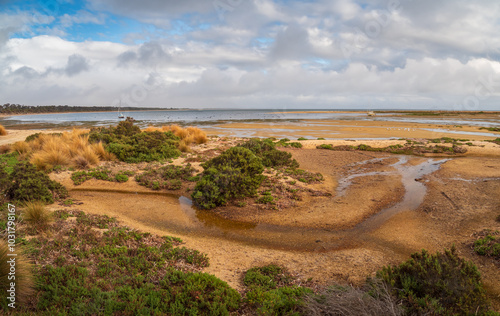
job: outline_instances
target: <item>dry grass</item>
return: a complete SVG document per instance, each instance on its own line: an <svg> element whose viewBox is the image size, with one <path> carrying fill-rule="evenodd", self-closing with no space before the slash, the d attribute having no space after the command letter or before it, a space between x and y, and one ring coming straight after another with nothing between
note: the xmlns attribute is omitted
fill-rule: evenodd
<svg viewBox="0 0 500 316"><path fill-rule="evenodd" d="M32 266L21 252L17 251L15 270L15 283L16 303L23 303L28 301L29 297L33 292L34 285L32 272ZM4 295L7 295L10 288L10 283L13 281L8 279L10 268L10 264L8 261L13 257L7 256L10 253L8 245L5 241L0 239L0 289Z"/></svg>
<svg viewBox="0 0 500 316"><path fill-rule="evenodd" d="M93 165L97 165L101 160L115 160L116 156L106 151L102 143L90 144L88 140L87 130L73 129L72 131L63 133L60 135L51 135L43 134L29 142L28 148L32 149L33 153L30 161L41 170L49 170L56 166L70 167L73 166L84 168Z"/></svg>
<svg viewBox="0 0 500 316"><path fill-rule="evenodd" d="M1 145L0 148L0 154L4 154L10 152L11 150L11 145L9 144L5 144L7 145Z"/></svg>
<svg viewBox="0 0 500 316"><path fill-rule="evenodd" d="M101 160L106 161L113 161L117 160L115 155L114 154L107 151L106 150L102 142L98 142L98 143L91 144L91 147L94 152L98 155Z"/></svg>
<svg viewBox="0 0 500 316"><path fill-rule="evenodd" d="M41 228L45 227L52 222L53 218L51 212L47 211L43 202L39 201L34 201L30 202L26 202L22 210L22 215L24 220L31 225Z"/></svg>
<svg viewBox="0 0 500 316"><path fill-rule="evenodd" d="M12 152L17 152L20 154L24 154L28 153L31 149L27 142L22 141L18 141L11 145L11 148L10 148Z"/></svg>
<svg viewBox="0 0 500 316"><path fill-rule="evenodd" d="M8 133L5 127L1 125L0 126L0 136L4 136L8 134Z"/></svg>
<svg viewBox="0 0 500 316"><path fill-rule="evenodd" d="M35 165L38 169L43 170L49 170L56 166L67 166L71 165L71 157L67 153L67 152L55 149L49 149L45 150L42 150L35 153L31 156L30 162Z"/></svg>
<svg viewBox="0 0 500 316"><path fill-rule="evenodd" d="M191 150L189 145L185 140L181 140L178 145L178 149L182 152L190 152L190 150Z"/></svg>
<svg viewBox="0 0 500 316"><path fill-rule="evenodd" d="M391 295L391 291L385 283L375 280L370 289L363 290L349 286L344 288L338 287L329 288L318 295L309 295L304 298L305 306L302 308L305 315L310 315L314 316L325 315L338 316L342 315L363 316L373 316L384 315L399 316L404 314L402 308L397 299Z"/></svg>
<svg viewBox="0 0 500 316"><path fill-rule="evenodd" d="M190 144L202 144L207 142L208 140L206 133L202 130L196 127L192 127L182 128L181 126L173 124L173 125L158 127L150 126L142 131L150 132L155 131L172 132L176 136L180 138L178 149L184 152L190 152Z"/></svg>

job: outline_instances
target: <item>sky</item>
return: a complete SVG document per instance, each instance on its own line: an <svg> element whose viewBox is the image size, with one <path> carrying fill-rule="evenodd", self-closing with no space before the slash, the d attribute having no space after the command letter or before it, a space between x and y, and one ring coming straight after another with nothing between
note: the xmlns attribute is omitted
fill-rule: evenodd
<svg viewBox="0 0 500 316"><path fill-rule="evenodd" d="M382 1L332 0L66 0L18 1L0 0L0 104L102 106L116 105L146 107L269 109L402 109L479 111L500 109L500 0L388 0Z"/></svg>

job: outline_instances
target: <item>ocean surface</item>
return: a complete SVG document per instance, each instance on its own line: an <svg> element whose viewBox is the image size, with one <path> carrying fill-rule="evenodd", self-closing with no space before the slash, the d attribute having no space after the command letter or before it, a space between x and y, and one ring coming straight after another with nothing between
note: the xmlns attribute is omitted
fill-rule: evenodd
<svg viewBox="0 0 500 316"><path fill-rule="evenodd" d="M288 110L280 111L274 110L170 110L148 111L137 111L123 112L124 117L133 117L139 126L176 124L183 125L198 125L208 127L216 124L236 122L289 122L301 120L352 120L408 122L438 124L473 125L479 126L494 127L500 126L500 116L489 119L481 119L453 117L439 117L395 116L391 113L385 113L372 117L367 116L366 113L353 112L335 113L295 113ZM62 128L69 126L80 126L84 127L116 125L120 120L117 112L89 112L87 113L68 113L52 114L18 115L0 118L0 124L10 128L29 129ZM302 110L306 111L322 111L320 110Z"/></svg>

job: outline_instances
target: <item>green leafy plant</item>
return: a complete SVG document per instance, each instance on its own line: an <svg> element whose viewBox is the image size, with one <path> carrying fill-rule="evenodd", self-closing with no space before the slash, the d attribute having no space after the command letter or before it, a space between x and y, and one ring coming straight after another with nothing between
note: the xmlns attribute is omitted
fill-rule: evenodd
<svg viewBox="0 0 500 316"><path fill-rule="evenodd" d="M135 179L139 184L155 190L163 189L172 190L176 190L182 188L182 181L190 181L194 180L193 175L196 171L189 163L184 166L169 165L158 168L151 168L140 174L135 177ZM196 181L199 178L195 178Z"/></svg>
<svg viewBox="0 0 500 316"><path fill-rule="evenodd" d="M493 235L496 233L490 233L485 236L476 240L473 245L475 252L480 255L492 257L496 258L500 258L500 238Z"/></svg>
<svg viewBox="0 0 500 316"><path fill-rule="evenodd" d="M207 209L226 204L231 199L256 195L257 189L263 180L262 173L264 169L261 159L254 155L249 149L241 147L232 147L224 152L220 155L208 161L202 165L205 170L202 174L202 178L196 184L192 197L198 206Z"/></svg>
<svg viewBox="0 0 500 316"><path fill-rule="evenodd" d="M394 293L403 300L409 313L454 314L474 314L488 311L488 305L478 269L472 262L459 258L454 247L450 250L446 250L442 253L430 254L424 250L420 253L412 254L411 259L397 266L388 266L377 272L377 276L394 288Z"/></svg>
<svg viewBox="0 0 500 316"><path fill-rule="evenodd" d="M47 203L54 203L54 198L59 199L66 198L68 194L66 188L57 182L50 179L46 173L37 170L33 165L28 162L21 162L13 167L13 171L8 177L10 183L5 191L6 197L13 201L25 201L38 200Z"/></svg>
<svg viewBox="0 0 500 316"><path fill-rule="evenodd" d="M141 132L140 128L134 125L133 120L127 120L119 123L118 126L105 128L106 127L92 128L89 134L89 141L95 143L101 142L105 144L107 151L114 154L119 160L132 163L147 161L145 162L164 160L171 158L176 158L181 154L177 148L180 138L176 136L170 131L165 132L157 130Z"/></svg>

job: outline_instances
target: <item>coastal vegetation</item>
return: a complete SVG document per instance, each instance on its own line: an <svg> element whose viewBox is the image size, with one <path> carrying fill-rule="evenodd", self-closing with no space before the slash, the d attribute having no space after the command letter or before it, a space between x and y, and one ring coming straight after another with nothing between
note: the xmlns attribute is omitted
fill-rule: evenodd
<svg viewBox="0 0 500 316"><path fill-rule="evenodd" d="M31 135L24 141L9 146L9 153L0 154L0 188L7 194L1 198L0 227L7 228L6 202L18 204L21 211L16 229L16 243L19 247L18 293L22 293L24 301L12 314L71 315L128 314L217 315L243 314L254 315L466 315L500 315L491 310L478 268L472 262L461 258L455 248L432 254L426 251L414 253L408 261L374 269L364 284L356 283L359 287L345 284L320 284L304 279L278 262L241 269L241 287L237 290L215 276L201 272L211 264L208 255L186 247L179 238L159 235L132 229L107 216L87 214L79 210L62 185L50 179L47 172L60 172L62 165L75 185L94 179L120 183L134 177L137 183L153 190L181 190L182 194L191 193L195 204L206 209L228 206L231 212L238 206L246 210L265 209L280 210L289 203L302 200L302 191L317 196L328 193L315 191L312 184L324 181L322 174L304 171L290 153L283 151L279 147L294 147L288 139L258 139L225 141L199 146L208 140L200 129L172 126L139 130L128 120L115 127L90 131ZM414 141L379 149L364 144L339 148L327 144L324 149L337 150L381 151L399 153L407 147L433 147L459 148L464 140L441 138L422 143ZM471 247L479 260L479 255L498 260L500 240L496 231L480 233L475 241L468 240L466 247ZM140 152L136 160L117 161L119 156L108 151L112 143ZM53 150L61 146L65 160L56 155L37 167L33 157ZM159 157L158 143L170 144L169 150L177 150L176 157L141 160L145 157ZM89 149L99 158L95 162L76 163L74 157ZM0 265L0 287L5 291L8 284L4 282L8 266ZM64 208L50 213L45 204L56 201ZM185 138L191 152L181 154L180 145ZM7 306L8 302L4 296L0 301L2 311L11 311ZM0 259L6 257L7 247L0 242ZM198 163L202 161L203 172L197 172ZM182 159L172 164L171 159L182 155ZM293 153L301 150L289 149Z"/></svg>
<svg viewBox="0 0 500 316"><path fill-rule="evenodd" d="M8 115L25 114L31 114L69 112L105 112L118 111L119 107L105 106L79 106L57 105L33 106L7 103L0 106L0 114ZM121 111L138 111L159 110L159 108L130 107L121 107ZM165 110L174 110L174 107L169 109L162 109Z"/></svg>
<svg viewBox="0 0 500 316"><path fill-rule="evenodd" d="M417 142L407 141L405 145L398 144L385 147L372 147L365 144L361 144L356 146L350 145L340 145L334 146L330 144L322 144L315 147L318 149L323 149L339 151L352 151L356 150L361 151L382 152L386 152L395 154L416 155L420 156L426 154L446 154L450 155L457 154L462 154L467 152L467 148L460 146L461 144L450 138L443 137L439 139L432 139L428 141L431 143L448 143L452 146L438 145L425 145Z"/></svg>
<svg viewBox="0 0 500 316"><path fill-rule="evenodd" d="M227 150L220 155L202 164L204 171L193 192L192 197L195 203L202 208L209 209L226 204L229 200L237 198L255 195L258 188L264 179L262 174L264 167L261 160L247 148L237 146Z"/></svg>
<svg viewBox="0 0 500 316"><path fill-rule="evenodd" d="M12 172L9 173L7 168L4 167L0 172L0 186L1 184L5 196L8 200L13 201L25 202L30 201L41 201L45 203L52 203L57 200L67 197L68 193L65 187L55 181L51 180L45 172L37 170L35 166L26 161L22 161L12 166Z"/></svg>
<svg viewBox="0 0 500 316"><path fill-rule="evenodd" d="M6 129L3 125L0 125L0 136L4 136L8 134L7 130Z"/></svg>
<svg viewBox="0 0 500 316"><path fill-rule="evenodd" d="M376 278L371 277L359 288L335 284L319 288L308 280L303 280L278 264L256 266L244 271L242 278L243 288L238 292L221 279L200 271L209 266L209 258L203 253L184 247L181 239L138 231L122 225L114 218L103 215L92 215L76 210L57 210L51 215L53 220L47 223L43 232L29 229L30 223L19 222L17 242L24 250L19 254L16 268L17 292L22 303L10 313L22 315L33 313L45 315L63 314L68 315L135 314L212 315L246 314L257 315L330 315L334 311L349 311L344 315L371 315L375 312L386 315L405 315L426 314L443 315L454 314L499 315L490 309L478 271L474 264L459 257L453 248L442 253L430 254L425 251L413 254L409 260L398 265L385 267L377 272ZM2 260L0 267L0 287L5 291L9 285L6 281L8 270L7 260ZM6 258L7 248L5 242L0 242L0 258ZM1 310L7 311L8 300L4 295L1 299ZM0 215L0 222L6 223L5 204ZM33 266L28 261L37 262Z"/></svg>

